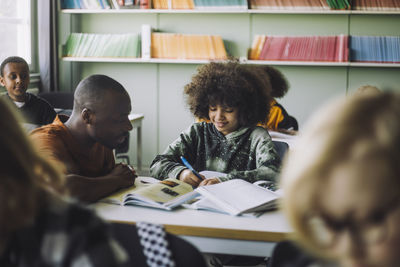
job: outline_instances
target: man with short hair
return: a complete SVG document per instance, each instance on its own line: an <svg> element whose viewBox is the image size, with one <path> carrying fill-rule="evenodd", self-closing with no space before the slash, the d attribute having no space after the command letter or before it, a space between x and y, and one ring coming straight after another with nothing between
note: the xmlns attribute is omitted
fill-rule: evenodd
<svg viewBox="0 0 400 267"><path fill-rule="evenodd" d="M119 189L133 185L136 174L129 166L121 164L115 164L114 156L112 150L124 142L132 128L128 116L131 111L131 102L128 93L120 83L105 75L92 75L81 81L75 90L73 111L69 118L61 115L57 116L53 123L34 130L29 134L43 156L51 160L63 164L66 177L66 184L72 196L84 202L93 202Z"/></svg>

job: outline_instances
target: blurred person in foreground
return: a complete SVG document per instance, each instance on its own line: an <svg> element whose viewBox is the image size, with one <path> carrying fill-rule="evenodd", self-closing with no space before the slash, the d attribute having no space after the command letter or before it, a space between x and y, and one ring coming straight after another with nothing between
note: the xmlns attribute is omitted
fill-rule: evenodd
<svg viewBox="0 0 400 267"><path fill-rule="evenodd" d="M62 176L56 165L51 164L39 155L29 141L19 123L20 119L8 101L0 100L0 149L1 153L0 176L0 266L17 266L21 267L30 266L126 266L128 258L127 253L122 248L111 236L105 223L101 220L91 211L71 202L67 202L60 197L66 193Z"/></svg>
<svg viewBox="0 0 400 267"><path fill-rule="evenodd" d="M346 101L335 101L316 114L301 133L300 138L285 160L281 177L284 191L283 208L294 230L295 241L317 258L325 259L344 267L400 267L400 115L400 94L383 92L378 94L362 94L353 96Z"/></svg>

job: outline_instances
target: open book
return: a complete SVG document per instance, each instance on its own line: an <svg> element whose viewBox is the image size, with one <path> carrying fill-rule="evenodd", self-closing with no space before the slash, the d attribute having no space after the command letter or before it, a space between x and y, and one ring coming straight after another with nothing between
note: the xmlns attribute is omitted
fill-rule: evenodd
<svg viewBox="0 0 400 267"><path fill-rule="evenodd" d="M274 192L241 179L235 179L207 186L198 187L195 191L202 196L195 202L184 206L195 209L200 209L220 212L227 213L231 215L240 215L246 213L250 213L269 210L276 208L276 202L280 197L280 195Z"/></svg>
<svg viewBox="0 0 400 267"><path fill-rule="evenodd" d="M179 180L171 178L161 181L155 179L150 177L137 177L138 181L136 181L134 186L121 190L101 200L101 202L124 205L132 205L145 206L169 210L181 205L183 203L192 198L195 193L190 185Z"/></svg>

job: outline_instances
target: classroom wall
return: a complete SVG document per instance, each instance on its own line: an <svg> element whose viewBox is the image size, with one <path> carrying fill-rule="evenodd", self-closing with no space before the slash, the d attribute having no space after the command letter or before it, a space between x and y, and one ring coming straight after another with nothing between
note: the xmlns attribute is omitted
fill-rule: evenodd
<svg viewBox="0 0 400 267"><path fill-rule="evenodd" d="M142 24L148 24L165 32L209 34L220 34L224 39L228 52L236 56L245 57L255 34L308 35L349 34L378 35L400 35L400 15L357 15L261 14L135 14L59 14L59 44L64 44L70 32L114 33L139 32ZM60 59L60 87L62 91L71 91L82 78L97 73L109 75L123 84L131 96L133 112L144 114L143 129L143 165L148 166L157 153L161 152L186 128L193 122L193 118L186 107L182 93L184 85L189 82L198 65L194 64L119 63L93 63L65 62ZM400 91L400 81L399 68L316 66L277 66L287 78L291 86L289 93L280 101L291 114L297 118L301 127L318 106L322 105L327 100L335 96L353 92L358 87L365 84L375 85L383 89ZM135 153L135 133L131 139L131 153Z"/></svg>

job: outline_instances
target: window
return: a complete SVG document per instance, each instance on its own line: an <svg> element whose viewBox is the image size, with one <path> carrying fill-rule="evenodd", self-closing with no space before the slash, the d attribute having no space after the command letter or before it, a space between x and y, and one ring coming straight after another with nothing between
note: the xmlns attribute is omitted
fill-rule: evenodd
<svg viewBox="0 0 400 267"><path fill-rule="evenodd" d="M9 56L19 56L24 58L30 66L34 65L32 53L33 48L32 41L32 20L32 10L34 1L28 0L0 0L0 35L2 39L0 43L0 62Z"/></svg>

